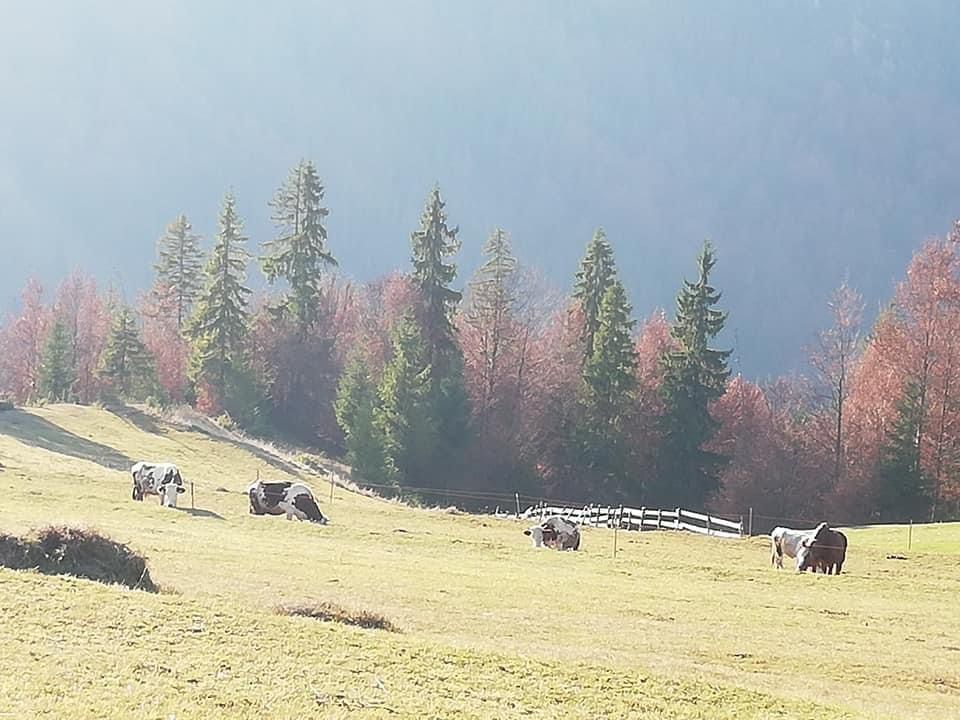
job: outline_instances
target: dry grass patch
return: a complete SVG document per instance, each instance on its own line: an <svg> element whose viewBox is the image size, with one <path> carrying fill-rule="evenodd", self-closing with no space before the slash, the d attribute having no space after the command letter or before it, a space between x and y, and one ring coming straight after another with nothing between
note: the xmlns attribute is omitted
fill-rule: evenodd
<svg viewBox="0 0 960 720"><path fill-rule="evenodd" d="M32 569L48 575L69 575L88 579L107 584L120 584L130 588L155 592L159 590L150 577L145 558L126 545L117 542L93 530L64 526L48 526L23 537L0 533L0 566L16 570Z"/></svg>
<svg viewBox="0 0 960 720"><path fill-rule="evenodd" d="M390 632L399 632L398 628L388 619L380 614L364 610L350 610L330 602L306 602L302 603L283 604L275 608L275 612L280 615L291 616L308 617L327 622L334 622L369 629L378 629Z"/></svg>

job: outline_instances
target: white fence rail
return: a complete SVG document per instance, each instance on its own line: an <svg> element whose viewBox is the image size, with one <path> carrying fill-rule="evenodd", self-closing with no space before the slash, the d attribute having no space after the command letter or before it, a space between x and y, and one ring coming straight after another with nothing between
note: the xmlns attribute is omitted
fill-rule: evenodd
<svg viewBox="0 0 960 720"><path fill-rule="evenodd" d="M617 506L605 506L589 505L584 507L554 506L541 503L527 509L520 517L528 519L540 519L553 515L561 516L577 524L595 527L619 528L630 531L639 531L664 529L671 530L682 530L712 536L726 538L738 538L744 535L743 522L716 517L679 508L668 510L649 508L633 508Z"/></svg>

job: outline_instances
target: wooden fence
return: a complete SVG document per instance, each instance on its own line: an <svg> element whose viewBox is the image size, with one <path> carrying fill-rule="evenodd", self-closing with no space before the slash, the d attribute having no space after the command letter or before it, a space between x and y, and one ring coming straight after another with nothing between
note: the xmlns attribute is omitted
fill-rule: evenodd
<svg viewBox="0 0 960 720"><path fill-rule="evenodd" d="M734 521L678 508L670 510L589 505L581 508L553 506L541 503L527 509L520 517L528 519L541 519L553 515L561 516L577 524L595 527L619 528L630 531L659 530L683 530L696 533L725 538L738 538L744 535L743 521Z"/></svg>

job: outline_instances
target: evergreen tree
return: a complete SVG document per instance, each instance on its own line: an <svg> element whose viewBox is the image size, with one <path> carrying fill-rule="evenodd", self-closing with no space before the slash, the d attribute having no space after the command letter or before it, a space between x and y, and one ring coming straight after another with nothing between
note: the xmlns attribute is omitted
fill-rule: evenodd
<svg viewBox="0 0 960 720"><path fill-rule="evenodd" d="M347 461L360 478L369 483L381 483L387 480L387 463L384 454L384 440L374 423L374 412L377 401L377 393L365 362L359 355L349 361L340 380L335 407L336 418L346 437L347 449Z"/></svg>
<svg viewBox="0 0 960 720"><path fill-rule="evenodd" d="M71 337L66 324L61 318L57 318L54 322L44 347L40 368L40 391L49 400L56 402L63 402L69 399L76 377Z"/></svg>
<svg viewBox="0 0 960 720"><path fill-rule="evenodd" d="M224 396L228 378L232 370L237 370L242 366L243 346L248 327L248 300L251 290L244 285L248 253L243 245L247 238L242 233L242 222L236 213L234 195L227 193L219 217L219 228L212 254L205 270L206 284L191 326L191 334L194 338L193 379L211 382Z"/></svg>
<svg viewBox="0 0 960 720"><path fill-rule="evenodd" d="M924 516L930 507L930 479L923 471L920 452L920 433L924 410L921 388L917 382L907 382L903 396L898 403L896 420L888 432L877 473L878 481L877 502L883 521L903 521Z"/></svg>
<svg viewBox="0 0 960 720"><path fill-rule="evenodd" d="M430 385L431 368L426 359L426 350L414 318L407 313L398 324L393 333L392 347L393 357L384 370L378 390L378 404L374 411L374 426L382 436L388 478L400 485L420 484L428 474L437 443L437 425L434 417Z"/></svg>
<svg viewBox="0 0 960 720"><path fill-rule="evenodd" d="M700 506L718 486L718 477L725 458L704 449L717 430L717 424L709 412L709 403L723 395L729 375L727 362L730 352L710 348L708 343L723 330L727 314L714 308L720 299L720 293L709 284L709 275L715 264L712 246L706 241L698 258L699 275L696 282L685 281L677 300L677 315L671 331L680 348L667 354L663 361L664 377L661 390L665 408L662 418L663 443L660 460L660 501Z"/></svg>
<svg viewBox="0 0 960 720"><path fill-rule="evenodd" d="M612 248L602 228L598 228L587 246L585 255L576 274L573 297L579 300L584 314L584 329L585 357L589 357L593 351L594 336L599 327L601 304L608 289L616 279L616 268Z"/></svg>
<svg viewBox="0 0 960 720"><path fill-rule="evenodd" d="M456 277L456 265L445 261L459 250L460 242L456 236L459 228L449 228L438 185L431 191L422 214L420 228L411 235L412 249L413 279L421 294L424 306L422 320L428 363L434 370L438 379L443 375L449 359L458 351L452 319L455 309L461 298L461 293L449 287Z"/></svg>
<svg viewBox="0 0 960 720"><path fill-rule="evenodd" d="M276 193L271 205L274 209L273 219L282 232L279 237L263 244L267 254L262 261L264 271L270 283L281 277L289 282L289 291L281 307L281 311L290 312L294 316L300 337L305 337L316 322L321 300L321 277L324 269L337 264L327 247L327 233L324 222L329 210L323 206L324 187L312 162L303 159L290 173L288 178Z"/></svg>
<svg viewBox="0 0 960 720"><path fill-rule="evenodd" d="M192 227L185 215L181 214L167 226L164 236L159 240L158 247L159 260L155 266L158 284L171 294L175 301L177 328L181 328L188 317L189 313L203 286L203 254L199 245L199 236L192 233Z"/></svg>
<svg viewBox="0 0 960 720"><path fill-rule="evenodd" d="M623 285L615 280L606 291L600 306L597 331L594 337L593 348L584 365L584 379L586 384L588 405L593 424L612 431L621 431L628 410L632 402L632 395L636 382L635 370L636 356L631 334L634 323L630 316L632 309L627 300Z"/></svg>
<svg viewBox="0 0 960 720"><path fill-rule="evenodd" d="M154 389L155 379L152 359L140 336L132 309L122 306L116 313L105 347L100 371L100 375L122 398L141 399Z"/></svg>

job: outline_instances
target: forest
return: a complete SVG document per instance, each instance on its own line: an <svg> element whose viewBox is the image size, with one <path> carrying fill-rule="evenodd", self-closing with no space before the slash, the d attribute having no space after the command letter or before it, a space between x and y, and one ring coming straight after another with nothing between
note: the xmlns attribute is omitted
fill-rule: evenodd
<svg viewBox="0 0 960 720"><path fill-rule="evenodd" d="M731 350L720 342L727 318L720 289L711 284L711 271L723 260L722 245L706 241L677 285L675 308L636 313L618 276L614 239L598 226L571 274L571 293L553 289L533 265L515 256L507 230L494 228L483 246L483 263L470 279L458 278L456 259L461 241L438 186L428 192L418 226L410 234L410 264L369 283L357 283L337 262L337 238L327 239L324 183L312 161L300 161L269 201L276 234L257 243L245 236L241 209L230 192L224 197L209 252L184 214L173 219L159 238L153 285L131 299L77 269L48 295L35 278L27 281L18 310L0 323L0 403L142 403L156 407L189 404L224 425L344 458L358 484L415 501L480 509L511 507L516 498L656 507L685 506L737 517L751 508L760 516L852 522L957 519L960 508L960 222L920 246L872 326L865 325L862 297L846 284L810 304L827 304L832 322L810 340L805 372L758 383L731 372ZM255 293L248 278L259 270L270 285Z"/></svg>

